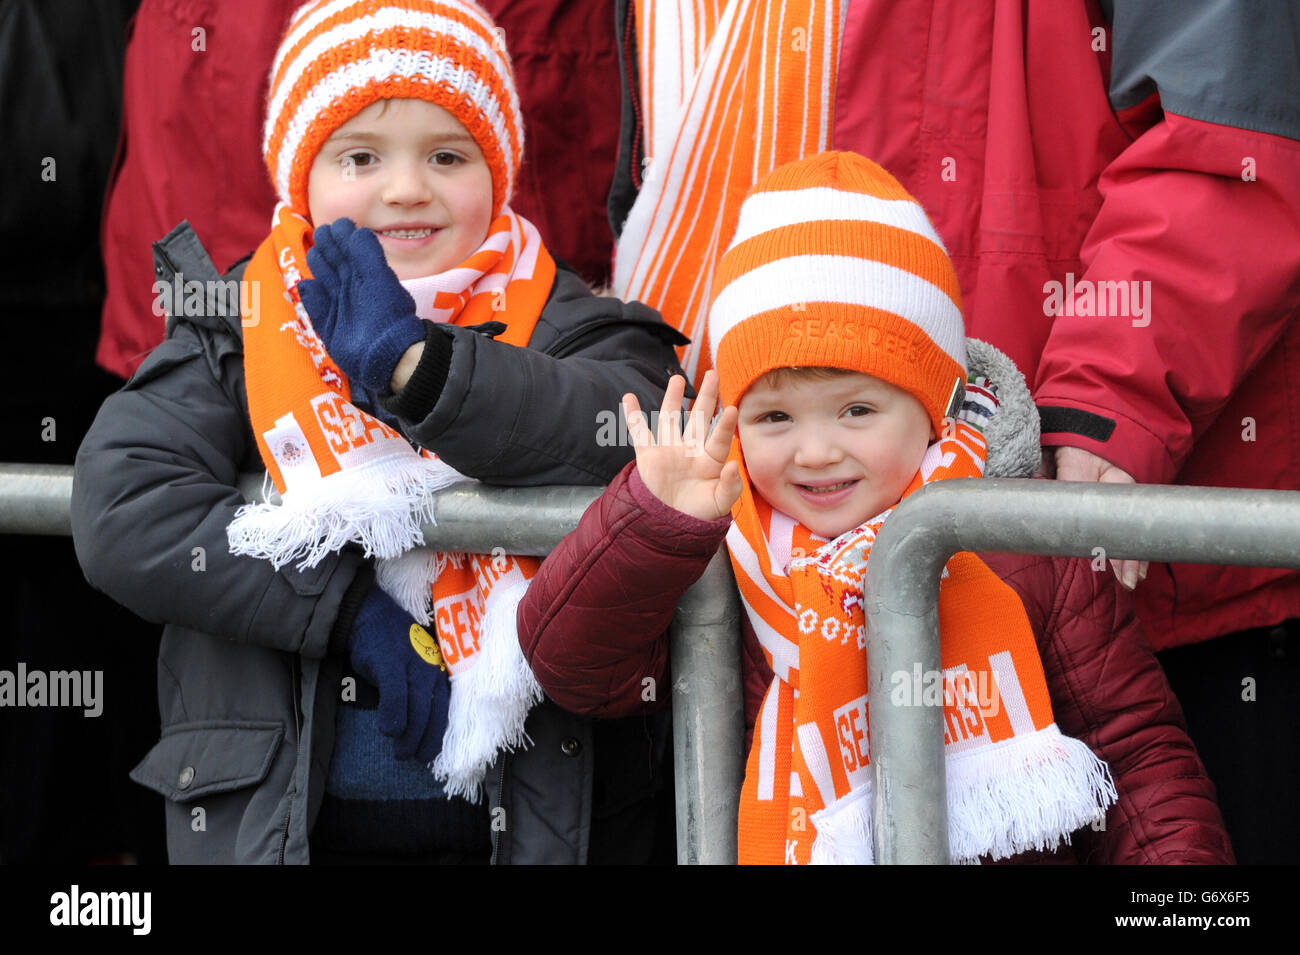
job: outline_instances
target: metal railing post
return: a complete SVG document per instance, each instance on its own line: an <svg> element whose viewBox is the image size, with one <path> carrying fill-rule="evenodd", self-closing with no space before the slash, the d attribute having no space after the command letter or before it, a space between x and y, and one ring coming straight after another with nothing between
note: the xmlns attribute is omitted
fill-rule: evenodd
<svg viewBox="0 0 1300 955"><path fill-rule="evenodd" d="M901 504L883 526L870 554L864 590L868 636L870 732L874 791L875 859L881 863L934 863L948 860L941 706L894 707L888 689L894 672L911 673L914 663L935 672L939 667L937 603L941 567L957 551L1026 553L1062 556L1300 568L1300 492L1141 485L1088 484L1010 479L966 479L930 484Z"/></svg>
<svg viewBox="0 0 1300 955"><path fill-rule="evenodd" d="M680 600L671 629L671 661L678 862L682 864L734 864L737 859L737 818L744 767L744 724L740 640L740 603L725 546L715 554L703 575Z"/></svg>
<svg viewBox="0 0 1300 955"><path fill-rule="evenodd" d="M71 536L70 509L73 474L73 467L65 465L2 463L0 467L0 533L66 536Z"/></svg>
<svg viewBox="0 0 1300 955"><path fill-rule="evenodd" d="M739 600L725 550L719 550L700 579L681 598L670 632L671 646L677 816L679 861L686 863L734 863L736 859L736 822L743 768L743 698L740 675ZM603 492L603 488L559 486L508 488L474 484L451 487L432 496L437 524L423 527L426 545L438 549L484 553L500 547L505 553L544 557L576 526L586 508ZM69 512L74 469L69 466L0 463L0 533L71 535ZM261 474L241 474L238 487L246 500L278 502L278 495Z"/></svg>

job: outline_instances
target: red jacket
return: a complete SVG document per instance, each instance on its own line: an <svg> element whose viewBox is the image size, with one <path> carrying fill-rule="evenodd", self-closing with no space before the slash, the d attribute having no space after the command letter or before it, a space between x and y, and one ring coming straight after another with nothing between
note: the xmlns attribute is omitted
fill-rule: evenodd
<svg viewBox="0 0 1300 955"><path fill-rule="evenodd" d="M1300 107L1300 42L1290 0L1227 3L1208 0L945 0L841 0L843 19L831 148L859 152L882 164L924 205L954 262L962 288L968 336L987 340L1012 357L1031 383L1043 414L1043 444L1083 447L1123 468L1139 482L1300 490L1300 337ZM1139 617L1157 650L1300 616L1300 572L1265 568L1154 564L1135 596ZM1151 289L1145 315L1051 315L1049 282L1067 284L1102 291L1122 310L1121 292ZM643 159L633 101L625 101L624 132L611 209L612 222L625 220ZM626 61L635 65L635 35L628 34ZM623 82L635 89L637 71L630 65Z"/></svg>
<svg viewBox="0 0 1300 955"><path fill-rule="evenodd" d="M888 168L925 207L954 260L963 292L968 336L987 340L1011 356L1031 383L1043 415L1043 444L1083 447L1127 470L1138 482L1295 490L1300 488L1300 295L1300 70L1295 55L1295 26L1284 5L1108 2L1109 20L1095 0L972 0L958 4L847 0L835 109L834 148L861 152ZM1261 568L1154 564L1135 597L1142 622L1157 650L1300 616L1300 572ZM1068 273L1079 289L1102 282L1151 284L1147 315L1049 316L1047 282L1066 284Z"/></svg>
<svg viewBox="0 0 1300 955"><path fill-rule="evenodd" d="M1037 638L1057 722L1062 732L1085 741L1110 767L1120 798L1108 814L1104 832L1081 831L1059 858L1102 863L1221 863L1234 861L1212 786L1184 729L1182 713L1124 595L1109 572L1094 573L1086 560L989 554L984 559L1020 595ZM579 525L544 562L518 610L521 647L543 689L559 705L574 712L603 717L623 716L665 706L667 693L651 704L642 700L645 677L653 678L656 686L669 687L667 628L681 594L698 578L721 542L730 520L701 521L664 505L644 486L634 465L628 465L585 513ZM743 664L747 731L751 731L772 675L753 632L745 622Z"/></svg>

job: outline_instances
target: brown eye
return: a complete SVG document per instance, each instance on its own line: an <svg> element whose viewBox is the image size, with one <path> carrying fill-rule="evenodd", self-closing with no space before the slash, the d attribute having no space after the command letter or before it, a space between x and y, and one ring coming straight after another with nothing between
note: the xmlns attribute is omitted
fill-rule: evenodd
<svg viewBox="0 0 1300 955"><path fill-rule="evenodd" d="M460 162L460 157L452 152L441 151L434 154L433 160L436 165L445 166L453 166Z"/></svg>

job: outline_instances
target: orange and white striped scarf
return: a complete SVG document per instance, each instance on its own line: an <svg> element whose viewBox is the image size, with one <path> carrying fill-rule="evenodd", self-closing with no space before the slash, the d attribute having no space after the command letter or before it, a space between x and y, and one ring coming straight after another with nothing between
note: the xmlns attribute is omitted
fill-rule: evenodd
<svg viewBox="0 0 1300 955"><path fill-rule="evenodd" d="M422 524L434 522L427 494L467 479L425 449L417 449L391 427L352 404L348 381L324 349L298 296L298 281L311 276L306 261L313 225L282 203L276 210L272 232L255 253L245 272L252 304L244 319L245 376L250 418L260 454L282 503L242 506L227 529L231 552L270 560L276 568L296 559L302 570L349 543L361 544L367 557L377 556L377 582L411 616L433 628L452 682L448 731L433 770L449 794L477 799L485 769L501 749L512 749L526 739L522 723L541 692L519 650L513 611L539 565L537 559L496 554L435 553L423 548ZM484 244L455 269L408 283L421 318L463 326L497 320L507 327L497 340L525 348L553 286L556 266L535 228L508 208L491 223Z"/></svg>
<svg viewBox="0 0 1300 955"><path fill-rule="evenodd" d="M828 543L771 506L750 486L739 450L732 453L742 464L744 488L727 541L744 608L775 675L760 710L748 759L739 815L739 862L749 864L873 862L865 618L861 590L870 548L892 508ZM1062 735L1056 726L1034 635L1018 596L974 554L962 552L949 559L940 588L941 674L895 673L890 697L898 705L944 705L950 851L955 862L1006 857L1031 848L1050 848L1101 814L1117 796L1107 768L1083 742ZM951 433L930 446L904 498L933 480L982 476L987 446L978 430L959 420Z"/></svg>
<svg viewBox="0 0 1300 955"><path fill-rule="evenodd" d="M617 244L613 289L618 298L640 300L656 310L692 340L680 359L689 379L698 386L711 363L706 321L716 267L734 231L741 203L752 186L768 173L786 163L830 149L841 24L841 0L699 0L690 4L635 0L642 111L647 145L642 187Z"/></svg>

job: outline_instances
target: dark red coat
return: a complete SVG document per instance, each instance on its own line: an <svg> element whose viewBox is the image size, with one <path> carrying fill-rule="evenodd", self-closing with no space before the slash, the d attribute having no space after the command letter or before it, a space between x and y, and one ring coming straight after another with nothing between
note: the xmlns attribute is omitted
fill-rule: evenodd
<svg viewBox="0 0 1300 955"><path fill-rule="evenodd" d="M1129 599L1109 571L1093 572L1087 560L989 554L983 558L1019 594L1036 635L1057 722L1062 732L1085 741L1110 767L1120 798L1107 815L1105 832L1080 831L1064 860L1109 863L1222 863L1234 861L1212 786L1185 730L1181 710L1134 617ZM543 689L558 705L578 713L604 717L623 716L667 705L667 693L651 703L642 701L643 680L650 676L660 688L669 686L667 629L680 596L698 578L721 543L730 519L704 522L665 506L644 486L634 465L628 465L585 513L578 528L547 558L518 610L521 647ZM745 622L743 661L747 737L772 676L756 639Z"/></svg>

